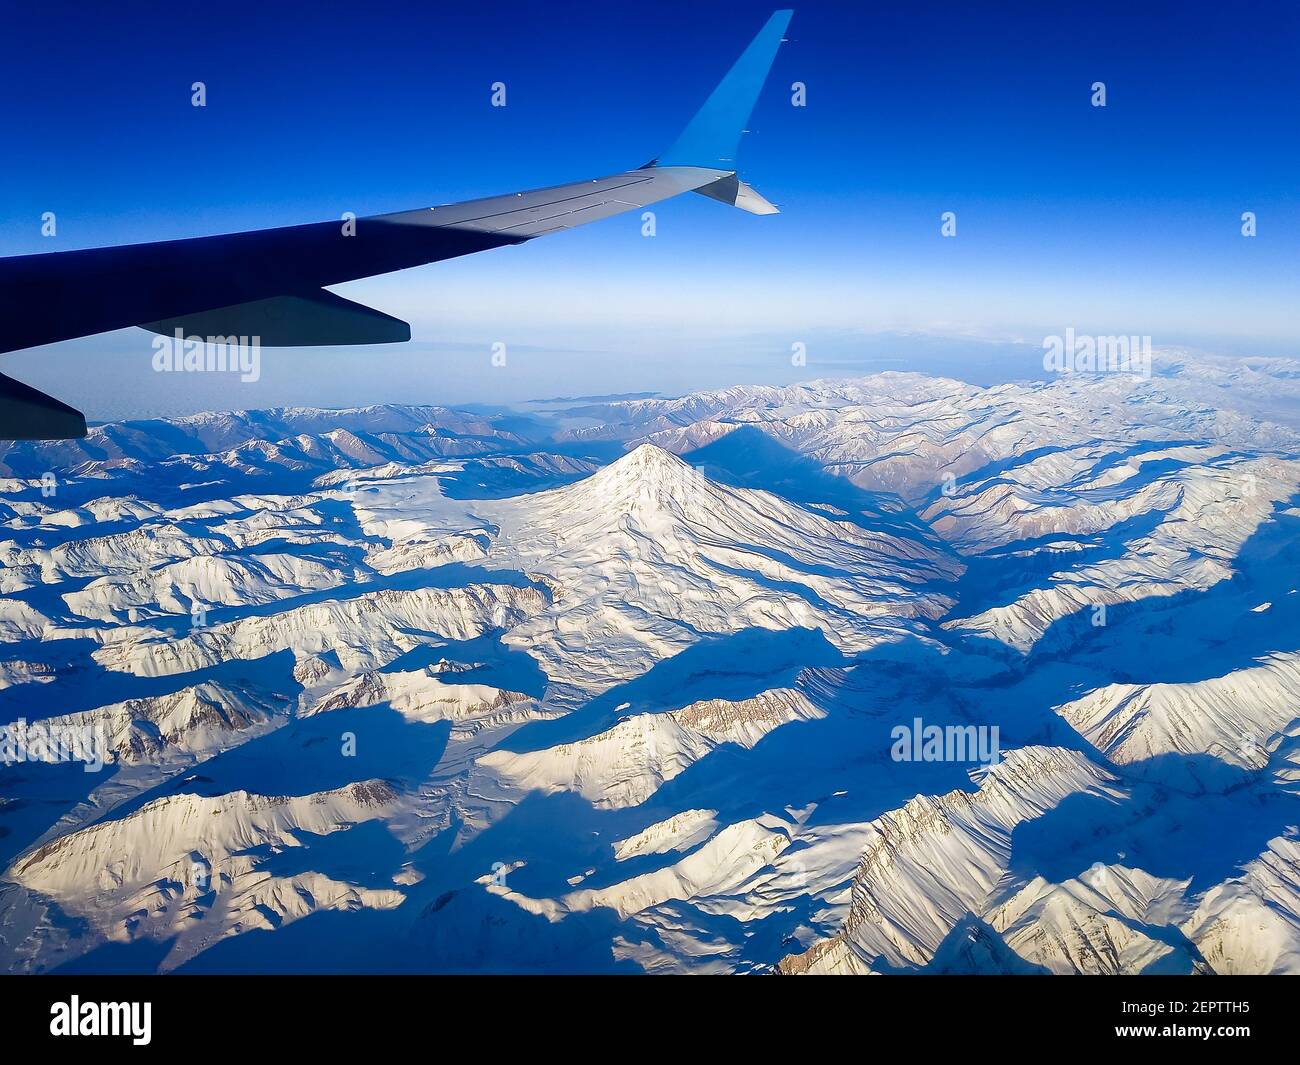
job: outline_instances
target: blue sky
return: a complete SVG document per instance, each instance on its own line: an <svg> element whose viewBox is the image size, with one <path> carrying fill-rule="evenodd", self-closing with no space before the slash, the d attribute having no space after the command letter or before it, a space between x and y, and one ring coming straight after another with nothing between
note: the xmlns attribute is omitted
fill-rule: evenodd
<svg viewBox="0 0 1300 1065"><path fill-rule="evenodd" d="M1045 332L1125 332L1227 352L1298 353L1300 293L1300 7L1289 5L1091 4L802 4L740 153L741 173L784 211L759 219L694 196L658 206L658 236L643 239L637 213L536 242L346 286L340 291L413 321L415 340L408 348L267 352L257 385L152 374L148 334L132 331L6 356L4 370L82 406L92 419L220 406L384 401L488 402L542 395L681 388L854 372L855 367L930 368L921 334L1039 343ZM660 4L651 12L593 4L390 5L386 4L126 4L109 8L52 3L5 15L6 165L0 169L0 254L19 254L239 230L396 210L591 177L640 165L671 141L775 4ZM500 340L512 354L505 370L491 367L488 352ZM939 237L941 212L957 212L958 237ZM807 343L808 367L789 367L790 344ZM507 83L508 107L490 107L491 82ZM1259 236L1240 236L1240 214L1257 212ZM190 107L190 84L207 83L208 107ZM1091 107L1090 84L1106 82L1108 107ZM42 212L58 215L58 237L40 236ZM790 106L790 84L807 83L807 107Z"/></svg>

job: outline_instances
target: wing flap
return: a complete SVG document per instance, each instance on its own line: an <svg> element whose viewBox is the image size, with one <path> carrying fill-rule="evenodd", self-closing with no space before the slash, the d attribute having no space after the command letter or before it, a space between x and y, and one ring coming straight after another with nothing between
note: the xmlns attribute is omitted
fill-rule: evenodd
<svg viewBox="0 0 1300 1065"><path fill-rule="evenodd" d="M318 292L302 295L282 295L188 315L142 324L142 328L164 336L233 338L256 338L261 346L274 347L350 345L401 343L411 340L410 326L406 322L323 289Z"/></svg>
<svg viewBox="0 0 1300 1065"><path fill-rule="evenodd" d="M86 422L82 413L50 396L16 380L0 374L0 440L48 440L81 438L86 436Z"/></svg>

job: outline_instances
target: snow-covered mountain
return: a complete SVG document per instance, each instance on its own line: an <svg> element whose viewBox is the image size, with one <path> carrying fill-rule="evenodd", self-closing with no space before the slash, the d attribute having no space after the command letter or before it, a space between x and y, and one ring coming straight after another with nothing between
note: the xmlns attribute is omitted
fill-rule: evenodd
<svg viewBox="0 0 1300 1065"><path fill-rule="evenodd" d="M0 956L7 970L340 971L1300 973L1300 506L1299 367L1285 360L1188 360L1148 380L1118 374L986 387L906 373L482 415L429 406L246 412L96 427L83 442L6 444L0 464L0 755L26 750L0 767ZM47 757L52 736L97 743L103 771Z"/></svg>

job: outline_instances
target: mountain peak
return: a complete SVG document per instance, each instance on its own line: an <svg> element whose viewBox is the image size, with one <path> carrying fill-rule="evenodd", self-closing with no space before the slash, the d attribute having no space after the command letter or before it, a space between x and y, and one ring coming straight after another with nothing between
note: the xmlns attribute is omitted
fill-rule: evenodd
<svg viewBox="0 0 1300 1065"><path fill-rule="evenodd" d="M714 488L708 479L683 459L653 444L645 442L581 483L584 492L593 493L602 502L602 509L613 510L631 507L636 501L661 505L669 501L682 501L692 493Z"/></svg>
<svg viewBox="0 0 1300 1065"><path fill-rule="evenodd" d="M610 469L623 468L645 472L663 471L681 475L689 474L694 468L678 456L655 444L647 442L639 445L611 464Z"/></svg>

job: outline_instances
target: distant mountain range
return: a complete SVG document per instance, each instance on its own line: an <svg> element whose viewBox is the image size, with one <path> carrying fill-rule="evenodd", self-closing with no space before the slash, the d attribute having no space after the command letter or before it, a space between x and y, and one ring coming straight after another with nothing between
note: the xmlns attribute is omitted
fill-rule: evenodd
<svg viewBox="0 0 1300 1065"><path fill-rule="evenodd" d="M0 767L0 963L6 971L280 971L1300 973L1300 362L1190 359L1162 377L1103 375L986 388L912 373L657 397L550 400L551 409L485 415L429 406L252 411L96 426L83 441L10 444L0 455L0 722L86 731L103 739L106 769L24 762ZM897 754L896 730L996 737L996 760Z"/></svg>

